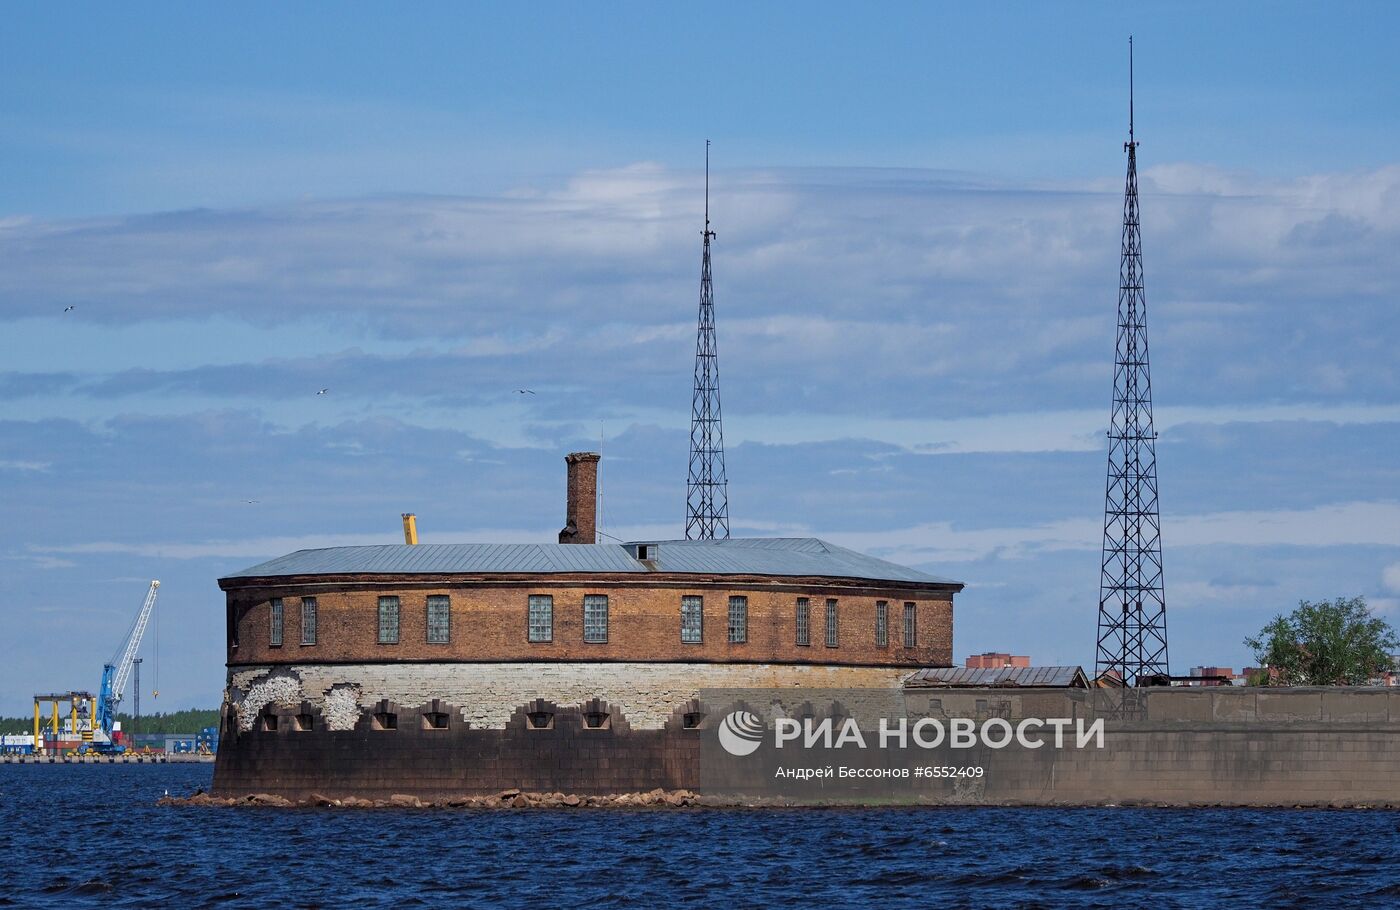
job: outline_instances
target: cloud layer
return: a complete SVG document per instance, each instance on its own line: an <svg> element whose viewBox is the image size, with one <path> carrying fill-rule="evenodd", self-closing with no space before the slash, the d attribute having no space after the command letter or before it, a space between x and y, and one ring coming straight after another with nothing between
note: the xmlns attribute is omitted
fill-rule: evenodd
<svg viewBox="0 0 1400 910"><path fill-rule="evenodd" d="M220 575L296 547L396 540L399 512L418 511L425 540L548 540L562 521L562 453L575 448L604 448L604 528L620 537L680 534L701 215L699 175L642 164L489 196L394 196L57 221L13 217L0 223L0 323L23 343L0 373L0 588L16 641L64 640L98 666L127 624L147 578L161 576L169 694L190 703L214 703L222 679ZM1121 203L1119 182L1028 184L931 171L777 169L717 174L714 203L721 376L736 534L814 534L969 582L958 611L957 651L1013 648L1044 662L1091 660ZM1174 663L1242 663L1241 638L1297 599L1363 593L1381 610L1399 612L1400 379L1392 357L1400 338L1400 167L1278 180L1179 163L1144 171L1144 230ZM17 712L30 685L81 685L27 646L0 660L0 712Z"/></svg>

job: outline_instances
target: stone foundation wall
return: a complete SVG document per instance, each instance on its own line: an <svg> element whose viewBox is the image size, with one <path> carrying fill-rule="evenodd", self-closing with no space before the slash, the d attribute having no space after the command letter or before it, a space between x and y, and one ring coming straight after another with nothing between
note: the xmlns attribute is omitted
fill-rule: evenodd
<svg viewBox="0 0 1400 910"><path fill-rule="evenodd" d="M563 705L576 705L593 698L603 698L626 715L633 730L660 730L677 706L697 697L703 688L816 688L897 689L910 671L903 668L756 664L616 663L541 663L378 664L268 666L238 669L229 674L228 697L241 730L252 729L256 715L267 705L296 706L305 701L324 713L329 731L351 730L360 711L384 699L412 707L437 698L453 704L461 719L477 729L503 729L520 704L539 697Z"/></svg>
<svg viewBox="0 0 1400 910"><path fill-rule="evenodd" d="M312 708L264 710L252 731L236 731L226 718L215 766L213 794L222 798L264 793L296 801L311 797L385 799L402 794L429 800L496 793L506 788L588 795L682 789L696 776L701 730L684 728L684 714L679 712L666 729L633 730L622 715L600 701L578 706L559 706L542 700L519 706L503 729L472 729L464 723L450 721L445 729L427 728L420 719L425 712L456 714L452 706L438 701L407 709L388 701L371 707L350 731L327 731ZM607 715L604 727L590 728L585 718L586 708ZM529 715L540 711L549 714L546 727L534 728ZM395 716L396 729L380 729L375 717ZM275 729L268 729L267 718L277 717Z"/></svg>
<svg viewBox="0 0 1400 910"><path fill-rule="evenodd" d="M814 682L812 668L585 665L566 678L544 680L520 666L358 668L355 699L345 694L345 668L320 668L326 676L294 679L283 669L235 679L225 711L214 784L216 796L267 793L301 800L313 795L383 799L402 793L426 799L492 793L509 788L580 795L704 788L701 749L731 705L708 705L687 695L720 679L786 688L780 708L797 717L819 688L852 685L852 668L831 668L827 682ZM1026 717L1104 718L1103 749L939 749L928 752L927 765L981 765L986 771L976 780L929 782L914 801L941 804L1097 805L1117 804L1273 806L1400 806L1400 692L1370 689L1222 690L1152 690L1122 694L1097 690L907 690L902 693L907 716L1019 720ZM436 682L475 696L477 702L416 697ZM632 703L577 694L590 686L609 687ZM254 707L245 694L260 685L281 694ZM764 714L775 710L771 693L744 703ZM771 769L755 768L754 780L772 779ZM551 689L562 698L529 697ZM513 699L502 723L494 721ZM393 690L406 701L379 694Z"/></svg>

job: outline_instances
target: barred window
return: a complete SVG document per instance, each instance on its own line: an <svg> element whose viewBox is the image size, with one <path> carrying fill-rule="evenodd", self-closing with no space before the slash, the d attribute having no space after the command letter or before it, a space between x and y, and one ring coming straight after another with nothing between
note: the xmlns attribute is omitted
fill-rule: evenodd
<svg viewBox="0 0 1400 910"><path fill-rule="evenodd" d="M888 605L886 601L876 601L876 614L875 639L877 647L888 647Z"/></svg>
<svg viewBox="0 0 1400 910"><path fill-rule="evenodd" d="M604 595L586 595L584 599L584 642L589 643L606 643L608 639L608 598Z"/></svg>
<svg viewBox="0 0 1400 910"><path fill-rule="evenodd" d="M527 637L530 642L552 642L553 612L552 595L530 595L528 599L528 622Z"/></svg>
<svg viewBox="0 0 1400 910"><path fill-rule="evenodd" d="M427 642L445 644L450 641L450 597L446 595L429 595L427 598L426 615Z"/></svg>
<svg viewBox="0 0 1400 910"><path fill-rule="evenodd" d="M316 645L317 635L318 606L316 597L303 597L301 601L301 614L302 618L301 633L301 645Z"/></svg>
<svg viewBox="0 0 1400 910"><path fill-rule="evenodd" d="M838 646L838 601L834 599L827 599L826 604L825 646L834 648Z"/></svg>
<svg viewBox="0 0 1400 910"><path fill-rule="evenodd" d="M275 598L270 601L270 617L269 646L280 647L283 643L283 628L284 620L283 599Z"/></svg>
<svg viewBox="0 0 1400 910"><path fill-rule="evenodd" d="M701 643L703 639L703 599L699 596L682 596L681 601L681 642L686 643Z"/></svg>
<svg viewBox="0 0 1400 910"><path fill-rule="evenodd" d="M915 603L907 601L904 605L903 618L903 624L904 646L908 648L917 647L917 608Z"/></svg>
<svg viewBox="0 0 1400 910"><path fill-rule="evenodd" d="M397 644L399 639L400 602L398 596L381 596L378 600L378 642L382 644Z"/></svg>
<svg viewBox="0 0 1400 910"><path fill-rule="evenodd" d="M745 643L747 639L748 605L746 596L731 596L728 603L728 642L733 643Z"/></svg>
<svg viewBox="0 0 1400 910"><path fill-rule="evenodd" d="M810 603L808 598L798 598L796 602L796 645L801 646L810 646Z"/></svg>

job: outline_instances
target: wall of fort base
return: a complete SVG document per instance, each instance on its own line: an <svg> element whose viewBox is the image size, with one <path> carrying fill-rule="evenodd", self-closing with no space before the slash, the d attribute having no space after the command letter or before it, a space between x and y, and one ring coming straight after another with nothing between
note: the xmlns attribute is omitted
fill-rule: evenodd
<svg viewBox="0 0 1400 910"><path fill-rule="evenodd" d="M896 689L910 672L907 668L756 664L625 663L539 663L424 663L271 665L235 669L229 673L228 700L237 712L241 728L251 729L256 715L268 705L293 706L305 702L328 715L328 727L349 730L355 722L357 709L368 709L382 700L413 707L439 698L454 705L462 721L478 729L503 729L519 706L533 699L545 699L561 705L577 705L594 698L606 700L624 714L634 730L660 730L678 706L699 696L701 689Z"/></svg>
<svg viewBox="0 0 1400 910"><path fill-rule="evenodd" d="M1103 749L939 748L926 752L924 764L983 768L979 779L922 781L916 792L895 783L881 801L974 805L1063 805L1400 806L1400 693L1353 689L1202 693L1165 690L1150 693L1130 718L1114 718L1101 693L987 690L910 693L912 713L945 718L1104 717ZM299 799L314 794L384 798L399 792L429 799L496 792L507 788L583 794L682 788L717 793L701 766L706 742L728 707L678 700L658 727L637 725L619 705L591 700L568 704L521 699L501 727L481 728L454 721L445 729L428 729L417 721L425 710L452 710L454 718L467 713L460 706L429 702L419 706L391 705L402 721L396 730L375 729L372 706L358 711L350 729L330 730L317 707L264 705L258 715L279 714L281 722L272 731L259 724L242 731L228 714L215 771L215 792L226 797L263 792ZM545 730L531 727L531 711L547 711L551 720ZM795 687L785 701L789 710L812 693ZM831 790L828 801L868 801ZM590 729L588 716L607 715L605 727ZM768 769L759 766L754 780L772 782ZM310 726L299 730L294 716L304 711ZM728 789L735 795L749 792L741 782Z"/></svg>

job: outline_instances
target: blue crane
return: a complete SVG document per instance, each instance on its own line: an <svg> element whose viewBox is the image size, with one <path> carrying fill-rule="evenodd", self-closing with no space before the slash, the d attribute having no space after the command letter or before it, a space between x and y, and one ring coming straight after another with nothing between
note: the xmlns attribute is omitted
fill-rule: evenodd
<svg viewBox="0 0 1400 910"><path fill-rule="evenodd" d="M96 709L94 748L100 752L122 752L126 747L113 744L113 731L117 708L123 697L140 645L154 608L160 584L159 580L152 580L141 608L134 622L112 660L104 665Z"/></svg>

